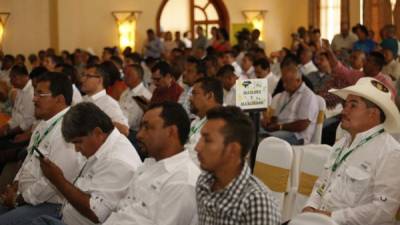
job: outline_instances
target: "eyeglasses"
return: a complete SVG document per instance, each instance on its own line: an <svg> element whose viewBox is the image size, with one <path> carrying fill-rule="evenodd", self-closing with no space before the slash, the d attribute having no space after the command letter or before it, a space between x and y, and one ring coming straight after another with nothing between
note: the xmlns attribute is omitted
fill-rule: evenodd
<svg viewBox="0 0 400 225"><path fill-rule="evenodd" d="M98 78L102 77L98 75L84 74L83 73L82 78L87 78L85 79L90 78Z"/></svg>
<svg viewBox="0 0 400 225"><path fill-rule="evenodd" d="M52 93L34 93L34 97L38 97L39 98L45 97L52 96Z"/></svg>

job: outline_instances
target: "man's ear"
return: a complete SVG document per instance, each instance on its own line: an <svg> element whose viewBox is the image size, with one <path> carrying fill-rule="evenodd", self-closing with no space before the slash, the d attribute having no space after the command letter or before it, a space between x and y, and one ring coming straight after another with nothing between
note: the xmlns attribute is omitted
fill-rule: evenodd
<svg viewBox="0 0 400 225"><path fill-rule="evenodd" d="M241 147L239 143L237 142L230 142L232 143L228 143L225 148L225 157L229 158L230 159L240 159L241 157Z"/></svg>

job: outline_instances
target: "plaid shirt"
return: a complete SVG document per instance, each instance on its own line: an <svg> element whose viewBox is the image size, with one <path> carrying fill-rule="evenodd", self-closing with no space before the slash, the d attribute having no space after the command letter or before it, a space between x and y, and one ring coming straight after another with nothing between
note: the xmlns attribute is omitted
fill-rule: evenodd
<svg viewBox="0 0 400 225"><path fill-rule="evenodd" d="M197 183L196 190L198 209L199 225L276 225L280 224L280 216L276 202L270 194L268 189L256 178L252 176L248 165L246 164L238 177L222 190L214 192L210 189L215 180L214 176L207 172L200 175Z"/></svg>

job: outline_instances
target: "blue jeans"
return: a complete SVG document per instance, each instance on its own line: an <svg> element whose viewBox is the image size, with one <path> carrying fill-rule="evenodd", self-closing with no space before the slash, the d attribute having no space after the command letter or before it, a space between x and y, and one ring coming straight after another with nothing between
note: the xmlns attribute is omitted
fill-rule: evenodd
<svg viewBox="0 0 400 225"><path fill-rule="evenodd" d="M32 221L29 225L65 225L61 220L53 218L54 217L46 216L40 216Z"/></svg>
<svg viewBox="0 0 400 225"><path fill-rule="evenodd" d="M294 133L293 132L285 131L276 131L272 132L267 132L267 135L270 136L276 137L282 139L286 141L291 145L302 145L304 144L304 140L302 139L297 139Z"/></svg>
<svg viewBox="0 0 400 225"><path fill-rule="evenodd" d="M43 215L47 215L53 217L58 218L60 214L61 204L46 203L42 203L35 206L29 204L20 206L16 208L12 209L5 207L0 205L0 225L23 225L28 224L34 219Z"/></svg>

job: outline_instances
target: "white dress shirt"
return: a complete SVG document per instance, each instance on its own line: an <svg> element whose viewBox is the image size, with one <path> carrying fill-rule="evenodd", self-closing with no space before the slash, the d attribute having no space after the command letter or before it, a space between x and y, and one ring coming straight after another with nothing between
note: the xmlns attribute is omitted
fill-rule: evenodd
<svg viewBox="0 0 400 225"><path fill-rule="evenodd" d="M268 92L272 97L272 93L273 94L278 83L280 79L280 77L276 75L272 72L271 72L263 79L267 79L268 87Z"/></svg>
<svg viewBox="0 0 400 225"><path fill-rule="evenodd" d="M384 225L395 224L395 216L400 204L400 177L398 173L398 167L400 164L400 144L389 134L385 132L379 134L379 131L384 128L381 124L366 131L356 135L353 142L351 144L351 138L348 133L333 146L334 150L326 162L324 171L315 184L311 195L306 205L319 209L332 212L332 217L339 225ZM332 167L342 148L343 150L342 156L354 148L354 150L333 173ZM368 137L377 135L363 145L359 146Z"/></svg>
<svg viewBox="0 0 400 225"><path fill-rule="evenodd" d="M82 100L82 96L80 92L76 86L75 85L74 83L72 86L73 90L72 103L71 105L75 105L81 102Z"/></svg>
<svg viewBox="0 0 400 225"><path fill-rule="evenodd" d="M229 91L226 91L224 88L223 92L224 96L223 97L223 105L226 106L236 106L236 89L235 84L234 87L233 85Z"/></svg>
<svg viewBox="0 0 400 225"><path fill-rule="evenodd" d="M116 122L124 125L128 127L128 121L126 117L124 115L118 102L108 95L107 96L106 90L103 90L91 96L87 95L83 97L83 101L86 102L91 102L95 104L96 105L110 117L113 122Z"/></svg>
<svg viewBox="0 0 400 225"><path fill-rule="evenodd" d="M183 91L180 96L178 100L178 103L182 105L183 109L184 108L188 115L191 115L190 108L190 102L189 100L192 93L192 90L193 88L185 84L183 86ZM193 115L190 117L194 118Z"/></svg>
<svg viewBox="0 0 400 225"><path fill-rule="evenodd" d="M238 77L240 77L243 72L242 69L240 65L237 61L234 61L231 65L233 66L234 70L234 74Z"/></svg>
<svg viewBox="0 0 400 225"><path fill-rule="evenodd" d="M300 120L309 120L310 122L309 126L305 130L301 132L294 132L297 139L303 139L305 144L310 143L312 136L315 133L317 116L319 111L318 100L316 96L303 82L296 92L291 95L285 91L278 94L273 97L272 101L271 106L274 110L274 116L277 117L279 124L291 123Z"/></svg>
<svg viewBox="0 0 400 225"><path fill-rule="evenodd" d="M140 83L139 85L132 89L128 88L122 93L120 98L119 100L119 104L123 113L128 120L129 128L133 130L138 131L141 120L144 113L137 103L133 98L135 96L142 96L148 100L149 102L150 100L152 95L148 89L142 84L144 83Z"/></svg>
<svg viewBox="0 0 400 225"><path fill-rule="evenodd" d="M301 73L305 76L306 76L312 72L318 71L318 69L314 64L311 59L309 62L303 65L301 65L299 69L300 69Z"/></svg>
<svg viewBox="0 0 400 225"><path fill-rule="evenodd" d="M19 181L18 190L22 195L25 201L30 204L35 205L45 202L59 204L63 203L64 198L60 192L56 189L48 179L44 177L40 166L40 162L37 157L36 153L32 152L31 149L38 137L43 137L42 140L38 146L38 148L47 158L58 166L63 172L66 179L71 182L76 178L82 165L80 154L75 151L73 144L65 142L61 132L62 119L59 119L68 111L69 107L54 116L50 119L46 121L42 120L37 126L33 132L28 148L28 153L15 179ZM49 130L48 134L44 136L45 130ZM55 124L52 129L48 129L53 124Z"/></svg>
<svg viewBox="0 0 400 225"><path fill-rule="evenodd" d="M101 223L105 221L108 217L116 208L117 204L126 194L135 171L142 163L135 149L126 137L121 134L117 129L114 129L107 138L94 155L88 158L87 161L74 184L78 188L85 193L90 195L90 209L94 212ZM70 204L67 202L62 211L63 215L63 222L69 225L87 225L95 224L87 218L83 216Z"/></svg>
<svg viewBox="0 0 400 225"><path fill-rule="evenodd" d="M184 147L186 151L187 149L189 153L191 158L192 158L196 165L200 166L199 162L195 148L201 136L201 132L200 132L207 120L206 116L205 116L202 118L196 117L191 123L190 129L189 138L187 142Z"/></svg>
<svg viewBox="0 0 400 225"><path fill-rule="evenodd" d="M34 113L34 109L33 96L34 90L32 85L31 80L29 80L23 89L18 89L17 92L13 108L12 107L12 112L10 122L9 120L8 124L12 130L13 129L17 127L19 127L24 131L25 131L30 128L35 120Z"/></svg>
<svg viewBox="0 0 400 225"><path fill-rule="evenodd" d="M159 224L166 225L182 225L197 224L197 211L195 193L195 187L200 171L190 158L188 151L184 151L173 156L156 162L153 158L146 159L143 166L139 168L133 179L128 192L124 199L119 202L117 211L112 213L103 225L151 225Z"/></svg>

